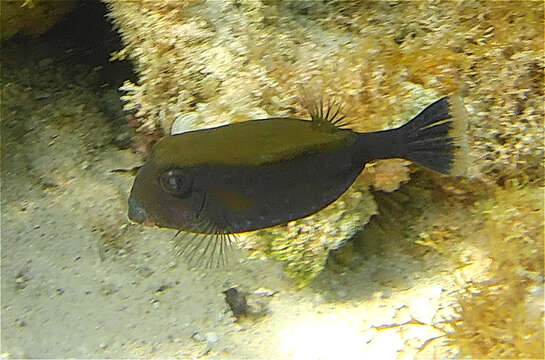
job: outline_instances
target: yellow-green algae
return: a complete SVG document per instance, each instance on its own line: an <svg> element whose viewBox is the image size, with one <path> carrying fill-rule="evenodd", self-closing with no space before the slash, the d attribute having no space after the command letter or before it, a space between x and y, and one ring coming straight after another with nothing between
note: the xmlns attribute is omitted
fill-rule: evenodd
<svg viewBox="0 0 545 360"><path fill-rule="evenodd" d="M382 203L389 198L379 198L379 211L395 216L396 227L390 219L385 219L386 225L403 234L395 243L417 258L433 251L450 263L448 267L437 271L446 271L454 275L460 288L458 316L449 323L451 330L447 332L448 336L461 351L462 355L474 358L543 358L544 340L543 326L544 260L544 187L537 183L520 184L512 181L504 186L492 185L481 182L455 181L439 177L425 177L421 173L407 185L393 195L406 213ZM360 242L386 242L391 233L363 231L362 237L358 237L357 246L368 246Z"/></svg>
<svg viewBox="0 0 545 360"><path fill-rule="evenodd" d="M296 99L297 84L319 77L326 89L346 97L358 130L377 130L405 120L406 114L421 108L422 103L414 101L416 89L433 89L438 96L457 91L463 95L471 115L472 145L475 160L470 175L492 180L528 174L535 177L543 166L539 161L543 154L543 110L541 106L543 95L543 4L539 2L440 1L430 2L293 2L252 0L215 2L205 1L162 2L148 1L132 2L108 0L114 22L119 29L127 46L116 56L132 58L140 76L138 84L125 84L127 109L134 109L143 131L152 131L159 127L167 133L174 119L181 114L196 112L203 126L270 116L293 115L293 109L299 109Z"/></svg>
<svg viewBox="0 0 545 360"><path fill-rule="evenodd" d="M138 84L125 83L127 110L134 110L143 132L169 131L170 125L179 115L192 114L201 127L270 116L304 116L304 111L296 99L296 85L318 79L328 94L341 94L349 105L354 128L361 131L384 129L401 123L437 97L456 91L461 94L469 112L471 163L467 180L454 180L425 173L431 185L413 199L395 220L411 226L399 234L404 248L416 258L433 251L452 260L454 274L461 279L460 317L453 321L454 331L448 334L467 356L483 358L512 357L543 358L543 311L533 305L543 292L543 186L544 180L543 47L543 1L491 1L374 2L348 1L330 2L294 2L249 0L216 2L200 1L168 2L107 0L113 18L127 45L116 57L131 57L140 76ZM315 252L325 231L321 227L299 237L286 226L264 231L259 251L286 262L287 270L304 284L322 268L327 252ZM378 162L363 174L361 185L392 192L413 175L406 162L394 161L384 165ZM360 206L376 212L374 201L367 199ZM291 248L285 240L291 237L300 241ZM365 216L351 220L362 226L367 221ZM382 243L381 235L373 233L373 244ZM335 229L337 225L331 222L324 229Z"/></svg>
<svg viewBox="0 0 545 360"><path fill-rule="evenodd" d="M461 347L465 354L474 358L543 358L544 340L543 304L544 288L544 188L533 185L522 187L500 188L494 189L494 197L478 201L473 208L474 217L482 221L480 226L476 227L474 236L470 241L480 248L491 261L485 278L471 283L460 300L462 320L455 323L455 331L452 336Z"/></svg>

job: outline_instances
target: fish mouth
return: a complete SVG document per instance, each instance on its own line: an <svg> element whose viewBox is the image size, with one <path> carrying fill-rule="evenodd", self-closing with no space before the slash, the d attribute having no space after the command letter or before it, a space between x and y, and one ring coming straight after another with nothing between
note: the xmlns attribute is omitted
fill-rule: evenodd
<svg viewBox="0 0 545 360"><path fill-rule="evenodd" d="M149 226L155 226L154 222L149 219L146 212L144 208L139 205L133 198L129 198L128 205L128 216L129 220L135 223L142 224Z"/></svg>
<svg viewBox="0 0 545 360"><path fill-rule="evenodd" d="M149 227L154 227L159 228L159 225L158 225L153 221L149 219L146 219L142 224Z"/></svg>

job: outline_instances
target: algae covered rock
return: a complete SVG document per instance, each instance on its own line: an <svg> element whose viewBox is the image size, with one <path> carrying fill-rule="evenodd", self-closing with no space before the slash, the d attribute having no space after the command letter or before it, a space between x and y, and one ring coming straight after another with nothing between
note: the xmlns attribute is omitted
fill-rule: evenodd
<svg viewBox="0 0 545 360"><path fill-rule="evenodd" d="M476 358L543 358L544 340L543 284L544 274L544 187L525 186L506 189L497 188L494 197L478 201L473 210L481 225L474 234L474 241L488 262L486 269L486 277L476 276L475 271L463 271L464 267L470 268L476 262L474 257L467 259L459 271L467 275L467 291L460 297L460 314L463 319L455 324L454 331L450 336L459 344L465 356Z"/></svg>
<svg viewBox="0 0 545 360"><path fill-rule="evenodd" d="M404 2L316 1L300 2L267 0L181 1L174 2L105 0L110 10L109 15L123 38L126 47L113 56L132 59L139 78L137 82L126 82L123 87L126 110L132 112L141 132L168 134L176 118L191 116L197 128L261 118L288 116L307 117L306 112L296 98L299 85L317 81L327 95L341 95L347 106L352 128L358 131L376 131L400 125L437 98L455 92L461 93L468 111L471 165L469 175L471 179L502 185L514 179L521 182L543 181L544 127L543 98L543 2ZM287 269L305 281L313 276L324 263L327 251L318 251L321 234L341 226L320 213L301 221L300 237L287 226L262 231L264 253L288 263ZM372 188L389 192L394 191L412 176L407 161L369 164L361 182ZM363 214L361 219L349 218L354 229L367 222ZM316 253L317 268L305 267ZM302 253L294 256L297 245ZM312 223L320 223L318 232Z"/></svg>
<svg viewBox="0 0 545 360"><path fill-rule="evenodd" d="M77 0L54 1L55 0L3 0L1 6L0 20L1 32L1 40L7 39L16 34L34 37L46 32L58 21L73 9L77 3Z"/></svg>
<svg viewBox="0 0 545 360"><path fill-rule="evenodd" d="M283 262L286 273L295 279L299 286L304 286L311 280L324 268L329 251L337 249L350 239L367 224L373 214L377 214L377 207L372 194L360 185L355 184L337 200L324 209L313 215L281 225L254 232L241 235L243 246L257 250L257 254L263 254L276 260Z"/></svg>
<svg viewBox="0 0 545 360"><path fill-rule="evenodd" d="M353 127L360 131L382 130L409 120L408 114L412 114L439 97L454 92L461 93L470 115L472 162L469 176L495 182L516 177L538 178L543 169L543 35L543 2L370 2L352 1L324 2L320 1L304 2L252 0L204 1L179 1L175 2L106 0L114 23L119 30L126 45L115 57L133 59L140 81L124 85L126 109L134 111L141 131L169 133L171 124L177 117L193 112L199 113L202 127L271 116L300 116L303 112L296 100L297 86L318 78L329 94L341 95L349 106ZM418 96L425 91L426 98Z"/></svg>

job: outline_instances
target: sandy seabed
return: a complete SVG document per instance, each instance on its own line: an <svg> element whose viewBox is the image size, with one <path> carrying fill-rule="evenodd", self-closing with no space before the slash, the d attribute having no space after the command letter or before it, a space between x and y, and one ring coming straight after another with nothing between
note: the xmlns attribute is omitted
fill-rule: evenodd
<svg viewBox="0 0 545 360"><path fill-rule="evenodd" d="M294 281L284 275L281 264L266 259L251 259L242 251L233 258L229 267L217 270L189 269L174 253L171 241L175 231L154 229L128 224L126 203L133 177L113 170L134 168L144 160L129 149L122 150L112 141L118 134L117 126L103 107L106 97L95 68L78 65L66 60L63 54L12 44L3 57L2 82L2 137L1 260L2 358L195 358L256 359L443 358L455 358L459 352L447 339L451 321L456 318L456 293L460 287L445 258L432 251L421 257L407 255L395 243L385 244L382 251L372 254L355 269L338 271L329 267L306 288L298 290ZM237 321L225 301L223 291L234 286L248 292L249 298L263 307L260 318ZM475 260L474 274L479 274L479 263Z"/></svg>

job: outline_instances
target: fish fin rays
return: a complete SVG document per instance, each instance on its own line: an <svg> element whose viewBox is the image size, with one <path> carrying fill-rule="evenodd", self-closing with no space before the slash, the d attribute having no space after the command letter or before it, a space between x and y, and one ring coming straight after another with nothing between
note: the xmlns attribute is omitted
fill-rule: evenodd
<svg viewBox="0 0 545 360"><path fill-rule="evenodd" d="M195 125L197 116L194 114L184 114L177 117L174 121L171 128L171 135L177 135L188 132L193 131L198 129Z"/></svg>
<svg viewBox="0 0 545 360"><path fill-rule="evenodd" d="M347 117L348 112L344 103L341 99L334 97L325 97L327 100L324 102L324 95L322 91L318 90L314 91L304 87L301 85L299 88L299 95L301 104L306 108L309 113L314 124L319 128L321 128L327 131L332 131L337 129L346 127L351 125L351 121ZM319 96L311 94L311 90L314 93L319 93Z"/></svg>
<svg viewBox="0 0 545 360"><path fill-rule="evenodd" d="M469 148L467 139L468 117L462 101L456 94L441 98L427 107L410 121L398 129L404 134L406 153L405 158L444 174L454 176L460 176L464 175L469 162L468 157Z"/></svg>
<svg viewBox="0 0 545 360"><path fill-rule="evenodd" d="M209 129L220 127L227 124L222 124L211 126L204 126L199 118L199 115L194 112L180 115L173 121L170 134L172 136L179 135L181 134L198 130Z"/></svg>
<svg viewBox="0 0 545 360"><path fill-rule="evenodd" d="M225 229L221 229L210 221L200 219L199 229L204 229L201 233L186 232L182 230L177 231L173 238L176 255L182 258L191 267L218 268L222 268L228 264L233 249L233 245L237 240L237 235Z"/></svg>

